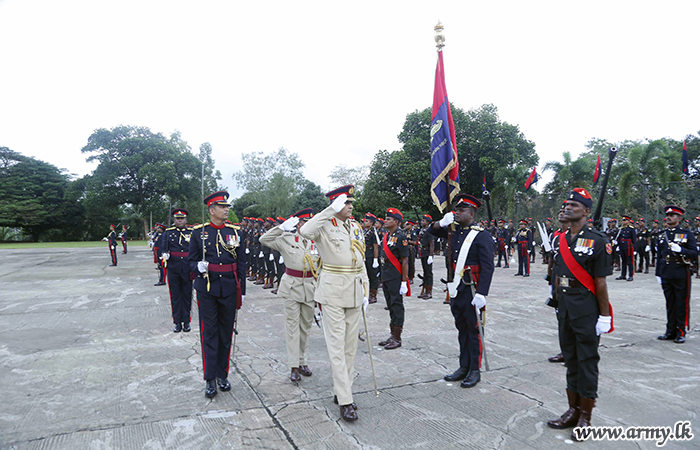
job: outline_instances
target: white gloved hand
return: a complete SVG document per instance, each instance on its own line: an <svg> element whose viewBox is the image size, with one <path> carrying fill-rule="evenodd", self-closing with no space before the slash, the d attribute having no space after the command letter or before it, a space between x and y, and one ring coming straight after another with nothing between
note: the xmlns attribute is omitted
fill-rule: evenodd
<svg viewBox="0 0 700 450"><path fill-rule="evenodd" d="M377 258L374 258L373 260L372 267L374 268L378 268L379 266L379 262Z"/></svg>
<svg viewBox="0 0 700 450"><path fill-rule="evenodd" d="M486 304L486 300L484 296L480 294L475 294L473 299L471 303L477 310L481 310Z"/></svg>
<svg viewBox="0 0 700 450"><path fill-rule="evenodd" d="M620 250L619 246L618 246L614 249L619 252Z"/></svg>
<svg viewBox="0 0 700 450"><path fill-rule="evenodd" d="M274 261L274 254L272 253L270 253L269 257L269 261Z"/></svg>
<svg viewBox="0 0 700 450"><path fill-rule="evenodd" d="M553 285L549 285L549 290L550 296L553 296Z"/></svg>
<svg viewBox="0 0 700 450"><path fill-rule="evenodd" d="M599 336L604 333L608 333L610 331L612 318L609 316L599 316L596 325L596 334Z"/></svg>
<svg viewBox="0 0 700 450"><path fill-rule="evenodd" d="M151 249L154 247L154 243L153 242L149 242L148 244Z"/></svg>
<svg viewBox="0 0 700 450"><path fill-rule="evenodd" d="M279 226L280 229L284 231L291 231L295 228L299 221L299 218L295 216L292 217L286 220L280 225Z"/></svg>
<svg viewBox="0 0 700 450"><path fill-rule="evenodd" d="M446 214L444 216L439 222L439 225L444 228L448 226L454 222L454 213L450 211Z"/></svg>
<svg viewBox="0 0 700 450"><path fill-rule="evenodd" d="M427 264L430 265L434 264L433 263L433 258L432 256L428 256L427 260Z"/></svg>
<svg viewBox="0 0 700 450"><path fill-rule="evenodd" d="M264 254L261 250L258 256L259 258L263 258L264 256Z"/></svg>
<svg viewBox="0 0 700 450"><path fill-rule="evenodd" d="M200 261L197 263L197 267L200 273L205 273L208 271L208 267L209 263L206 261Z"/></svg>
<svg viewBox="0 0 700 450"><path fill-rule="evenodd" d="M615 240L612 241L613 246L617 246L618 242Z"/></svg>
<svg viewBox="0 0 700 450"><path fill-rule="evenodd" d="M245 301L245 295L242 295L241 298L242 301Z"/></svg>
<svg viewBox="0 0 700 450"><path fill-rule="evenodd" d="M527 251L528 256L531 252L530 250L527 250Z"/></svg>
<svg viewBox="0 0 700 450"><path fill-rule="evenodd" d="M660 285L662 284L662 280L661 277L657 276L656 277L657 281L659 284Z"/></svg>
<svg viewBox="0 0 700 450"><path fill-rule="evenodd" d="M169 252L164 252L162 255L162 259L166 261L169 260L170 255Z"/></svg>
<svg viewBox="0 0 700 450"><path fill-rule="evenodd" d="M682 249L681 249L680 245L674 242L669 245L670 250L677 253L680 253Z"/></svg>
<svg viewBox="0 0 700 450"><path fill-rule="evenodd" d="M283 256L280 256L279 260L279 264L284 264L284 260Z"/></svg>
<svg viewBox="0 0 700 450"><path fill-rule="evenodd" d="M245 253L248 254L250 253L250 249L248 248L246 248Z"/></svg>
<svg viewBox="0 0 700 450"><path fill-rule="evenodd" d="M108 241L108 239L109 238L105 237L101 240L104 241Z"/></svg>
<svg viewBox="0 0 700 450"><path fill-rule="evenodd" d="M363 300L363 308L365 312L366 312L369 305L368 297L364 297Z"/></svg>
<svg viewBox="0 0 700 450"><path fill-rule="evenodd" d="M347 195L345 194L340 194L331 204L331 206L336 213L339 213L345 206L345 204L347 200Z"/></svg>
<svg viewBox="0 0 700 450"><path fill-rule="evenodd" d="M635 257L637 254L637 253L635 250L634 253Z"/></svg>
<svg viewBox="0 0 700 450"><path fill-rule="evenodd" d="M647 252L651 251L650 250L650 246L648 245L646 246L644 251Z"/></svg>
<svg viewBox="0 0 700 450"><path fill-rule="evenodd" d="M408 293L408 282L406 281L407 282L402 282L400 288L399 293L400 295L404 295Z"/></svg>
<svg viewBox="0 0 700 450"><path fill-rule="evenodd" d="M114 246L111 246L112 250L116 250L116 246L112 245Z"/></svg>

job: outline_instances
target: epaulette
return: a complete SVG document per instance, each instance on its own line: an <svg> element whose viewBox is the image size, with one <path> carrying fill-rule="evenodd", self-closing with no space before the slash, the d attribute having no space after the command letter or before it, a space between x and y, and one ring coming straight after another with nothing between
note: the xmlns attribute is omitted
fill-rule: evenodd
<svg viewBox="0 0 700 450"><path fill-rule="evenodd" d="M166 231L173 230L177 228L174 226L172 227L166 228L165 232Z"/></svg>
<svg viewBox="0 0 700 450"><path fill-rule="evenodd" d="M470 229L478 231L484 231L484 228L476 225L472 225L470 228Z"/></svg>
<svg viewBox="0 0 700 450"><path fill-rule="evenodd" d="M209 222L205 222L207 223L197 225L192 228L194 229L200 229L207 225L209 225Z"/></svg>
<svg viewBox="0 0 700 450"><path fill-rule="evenodd" d="M240 230L240 227L232 224L225 223L225 226L229 228L235 229L236 230Z"/></svg>

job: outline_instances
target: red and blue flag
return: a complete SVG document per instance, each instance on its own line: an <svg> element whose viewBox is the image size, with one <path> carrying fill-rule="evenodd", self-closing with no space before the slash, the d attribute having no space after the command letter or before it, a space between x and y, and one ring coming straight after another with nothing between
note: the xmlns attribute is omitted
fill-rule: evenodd
<svg viewBox="0 0 700 450"><path fill-rule="evenodd" d="M435 204L441 212L450 205L453 198L460 191L459 180L458 153L457 155L455 128L446 89L444 68L442 51L439 51L435 79L434 97L432 111L430 149L431 147L431 196Z"/></svg>
<svg viewBox="0 0 700 450"><path fill-rule="evenodd" d="M683 166L682 165L682 170L684 174L688 174L688 156L686 142L685 140L683 144L682 160Z"/></svg>
<svg viewBox="0 0 700 450"><path fill-rule="evenodd" d="M482 185L482 195L484 195L486 191L486 176L485 173L483 178Z"/></svg>
<svg viewBox="0 0 700 450"><path fill-rule="evenodd" d="M594 173L593 181L595 187L599 179L601 170L601 159L599 154L598 157Z"/></svg>
<svg viewBox="0 0 700 450"><path fill-rule="evenodd" d="M534 167L533 170L527 180L525 184L526 192L530 188L532 184L536 183L538 180L538 176L536 172L536 167Z"/></svg>

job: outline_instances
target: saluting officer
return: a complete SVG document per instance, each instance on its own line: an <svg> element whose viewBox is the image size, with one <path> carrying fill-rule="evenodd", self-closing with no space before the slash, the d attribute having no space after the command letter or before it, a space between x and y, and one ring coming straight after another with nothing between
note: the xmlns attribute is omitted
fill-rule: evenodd
<svg viewBox="0 0 700 450"><path fill-rule="evenodd" d="M517 247L517 249L519 260L519 265L518 272L513 276L519 276L530 277L530 260L529 255L532 250L531 248L533 240L533 235L531 230L527 226L528 222L525 220L521 220L519 224L519 229L514 236Z"/></svg>
<svg viewBox="0 0 700 450"><path fill-rule="evenodd" d="M190 332L192 291L192 284L188 259L189 255L189 244L193 230L187 226L188 211L183 208L178 208L171 211L174 218L174 226L166 229L159 240L158 250L166 268L166 276L170 294L172 315L174 326L173 332L177 333L181 331Z"/></svg>
<svg viewBox="0 0 700 450"><path fill-rule="evenodd" d="M115 230L116 226L110 223L110 231L107 236L103 240L108 242L108 246L110 251L111 262L110 267L117 266L117 257L116 250L117 238Z"/></svg>
<svg viewBox="0 0 700 450"><path fill-rule="evenodd" d="M658 260L656 266L656 274L657 280L662 287L666 301L667 323L665 333L657 338L661 340L672 340L680 344L685 342L685 332L689 328L691 275L690 264L698 255L697 242L692 230L679 227L681 218L685 211L682 207L671 205L665 207L667 227L659 236L658 243Z"/></svg>
<svg viewBox="0 0 700 450"><path fill-rule="evenodd" d="M630 216L623 216L622 221L622 226L618 233L618 240L617 238L621 259L621 275L615 279L618 280L622 280L633 281L634 271L634 256L637 237L636 230L629 224L633 221Z"/></svg>
<svg viewBox="0 0 700 450"><path fill-rule="evenodd" d="M302 376L311 376L312 372L307 363L308 337L313 321L315 303L314 299L315 285L321 262L314 241L302 237L298 232L313 215L313 208L307 208L297 212L290 218L266 232L260 239L261 244L270 248L280 253L285 260L285 272L282 276L278 294L285 299L285 330L288 361L291 371L290 378L291 382L299 382Z"/></svg>
<svg viewBox="0 0 700 450"><path fill-rule="evenodd" d="M309 220L298 232L300 236L315 241L323 263L314 297L319 304L322 311L325 338L332 372L335 397L334 401L340 405L340 415L344 421L358 420L357 408L353 401L352 390L354 375L354 360L357 349L359 323L363 304L368 301L368 280L364 262L365 252L364 235L359 225L352 220L354 186L347 185L325 194L331 201L331 205Z"/></svg>
<svg viewBox="0 0 700 450"><path fill-rule="evenodd" d="M421 227L418 234L419 250L423 273L422 277L423 281L422 292L418 297L427 300L432 299L433 279L433 257L435 253L435 239L434 235L428 232L433 219L430 215L426 214L421 219Z"/></svg>
<svg viewBox="0 0 700 450"><path fill-rule="evenodd" d="M377 294L379 282L378 274L379 262L379 237L376 229L374 225L376 221L376 216L371 213L366 213L362 221L362 226L364 234L365 246L365 265L369 281L369 296L368 300L370 304L377 303Z"/></svg>
<svg viewBox="0 0 700 450"><path fill-rule="evenodd" d="M237 226L225 223L230 205L228 201L229 194L225 191L218 191L204 198L210 217L210 222L195 226L191 235L188 260L190 271L197 273L194 284L197 295L204 377L206 383L205 396L211 398L217 395L217 385L223 391L231 390L231 385L227 378L229 370L232 337L237 310L241 307L246 291L245 275L246 271L245 245Z"/></svg>
<svg viewBox="0 0 700 450"><path fill-rule="evenodd" d="M554 286L558 302L559 339L567 370L566 378L569 409L559 418L547 422L548 426L557 429L576 427L589 427L592 412L597 396L600 334L612 331L612 317L607 290L606 277L612 274L610 261L612 246L603 232L588 228L586 219L593 204L592 196L584 189L575 187L567 200L564 214L570 225L569 230L555 238L557 251L553 268ZM577 436L572 435L572 439L577 440Z"/></svg>
<svg viewBox="0 0 700 450"><path fill-rule="evenodd" d="M450 292L451 311L457 328L460 351L460 368L443 378L447 381L463 380L459 386L470 389L480 381L480 371L482 342L477 319L478 312L485 308L494 269L493 257L495 246L491 235L484 229L473 224L477 210L482 205L479 200L469 194L458 194L454 199L454 212L449 212L438 222L432 224L429 232L438 237L448 238L447 226L453 227L452 238L452 253L448 262L454 266L455 280L459 281L455 296ZM472 283L476 285L474 295L472 291ZM463 260L463 266L456 265Z"/></svg>
<svg viewBox="0 0 700 450"><path fill-rule="evenodd" d="M401 337L405 315L405 310L403 302L403 295L410 294L408 272L409 274L408 260L410 255L406 233L399 227L404 218L402 214L397 208L388 208L386 212L385 224L387 232L382 239L381 246L381 267L383 292L390 315L390 337L377 344L389 350L401 347L402 343Z"/></svg>

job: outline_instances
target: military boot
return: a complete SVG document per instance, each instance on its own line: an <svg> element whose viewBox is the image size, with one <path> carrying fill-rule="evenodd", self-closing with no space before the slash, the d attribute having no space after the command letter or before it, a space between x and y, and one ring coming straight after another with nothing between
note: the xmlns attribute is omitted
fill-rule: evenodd
<svg viewBox="0 0 700 450"><path fill-rule="evenodd" d="M426 286L426 292L423 298L425 300L432 299L432 286Z"/></svg>
<svg viewBox="0 0 700 450"><path fill-rule="evenodd" d="M396 326L394 328L393 339L388 342L384 347L387 350L398 348L402 346L401 336L402 332L402 327Z"/></svg>
<svg viewBox="0 0 700 450"><path fill-rule="evenodd" d="M582 428L589 427L592 425L590 423L592 411L595 405L595 399L591 398L580 397L580 415L578 421L575 426L577 428ZM576 433L572 433L571 439L578 442L582 441L578 438Z"/></svg>
<svg viewBox="0 0 700 450"><path fill-rule="evenodd" d="M393 340L394 332L394 327L391 323L390 325L390 337L385 340L378 342L378 345L383 347Z"/></svg>
<svg viewBox="0 0 700 450"><path fill-rule="evenodd" d="M580 417L581 411L579 406L580 398L579 394L571 390L567 389L567 396L569 404L569 409L559 418L548 421L547 424L550 428L561 429L569 428L575 426L578 422Z"/></svg>

